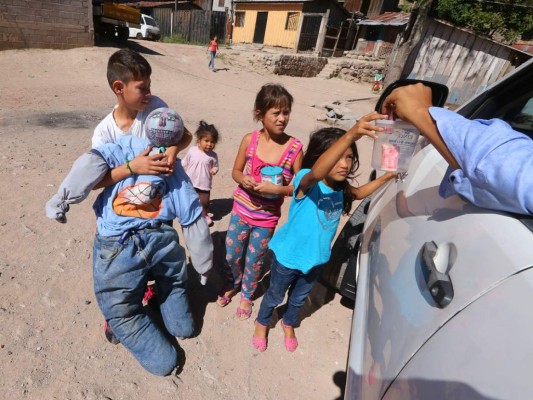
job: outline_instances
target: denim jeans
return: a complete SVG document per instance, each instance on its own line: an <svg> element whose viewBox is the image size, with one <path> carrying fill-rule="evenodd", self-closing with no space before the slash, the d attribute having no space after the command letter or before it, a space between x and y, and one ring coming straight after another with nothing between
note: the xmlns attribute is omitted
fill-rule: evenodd
<svg viewBox="0 0 533 400"><path fill-rule="evenodd" d="M128 232L120 236L104 237L97 234L94 241L93 260L94 290L99 307L117 337L145 369L156 375L167 375L175 368L178 362L177 351L165 335L145 312L142 303L149 272L153 275L163 321L169 334L179 337L191 337L194 332L194 324L186 292L187 275L186 268L186 256L183 248L178 242L177 232L172 228L164 224L159 228Z"/></svg>
<svg viewBox="0 0 533 400"><path fill-rule="evenodd" d="M213 69L215 68L214 59L215 61L216 52L212 51L210 51L210 61L208 67Z"/></svg>
<svg viewBox="0 0 533 400"><path fill-rule="evenodd" d="M262 300L257 320L261 324L269 327L273 311L283 300L288 289L287 308L283 316L284 325L293 326L298 323L299 312L309 293L318 279L322 266L315 267L305 274L298 270L288 268L279 263L274 254L271 270L270 285Z"/></svg>
<svg viewBox="0 0 533 400"><path fill-rule="evenodd" d="M273 235L275 228L267 228L250 225L236 213L232 211L226 238L226 262L224 266L226 276L236 289L241 288L242 295L248 299L252 298L257 288L269 242Z"/></svg>

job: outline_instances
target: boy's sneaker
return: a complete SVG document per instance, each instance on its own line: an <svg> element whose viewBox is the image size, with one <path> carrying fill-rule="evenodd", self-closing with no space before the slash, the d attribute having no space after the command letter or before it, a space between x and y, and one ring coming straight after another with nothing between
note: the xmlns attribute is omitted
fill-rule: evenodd
<svg viewBox="0 0 533 400"><path fill-rule="evenodd" d="M205 218L207 223L209 227L213 226L214 222L213 224L213 221L209 215L205 215Z"/></svg>
<svg viewBox="0 0 533 400"><path fill-rule="evenodd" d="M110 342L110 343L115 345L120 343L120 341L114 334L111 327L106 320L104 323L104 331L106 339Z"/></svg>

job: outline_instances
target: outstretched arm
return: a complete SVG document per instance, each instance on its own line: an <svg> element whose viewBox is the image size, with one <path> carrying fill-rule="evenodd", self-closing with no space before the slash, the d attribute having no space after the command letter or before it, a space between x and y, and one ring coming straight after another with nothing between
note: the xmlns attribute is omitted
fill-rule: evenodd
<svg viewBox="0 0 533 400"><path fill-rule="evenodd" d="M393 172L389 172L365 184L358 187L349 186L350 193L355 200L361 200L371 195L384 184L390 180L397 178L397 173Z"/></svg>
<svg viewBox="0 0 533 400"><path fill-rule="evenodd" d="M400 87L394 90L384 101L382 112L396 115L403 120L414 125L430 142L444 158L452 168L457 169L461 167L450 151L439 132L436 124L429 112L429 108L432 107L432 94L431 89L421 83L416 84Z"/></svg>
<svg viewBox="0 0 533 400"><path fill-rule="evenodd" d="M363 136L368 136L376 139L375 131L383 130L372 123L374 120L386 118L387 116L374 111L364 116L358 120L356 124L334 143L318 159L313 166L310 172L303 177L300 183L296 197L302 197L310 187L314 186L318 182L324 179L342 156L348 147L355 141L359 139Z"/></svg>
<svg viewBox="0 0 533 400"><path fill-rule="evenodd" d="M76 204L81 202L86 198L97 183L101 181L108 171L109 167L105 160L99 152L95 150L91 150L78 158L74 163L69 173L60 186L58 191L46 204L45 208L47 217L51 219L55 219L59 222L66 223L66 213L69 209L69 204Z"/></svg>

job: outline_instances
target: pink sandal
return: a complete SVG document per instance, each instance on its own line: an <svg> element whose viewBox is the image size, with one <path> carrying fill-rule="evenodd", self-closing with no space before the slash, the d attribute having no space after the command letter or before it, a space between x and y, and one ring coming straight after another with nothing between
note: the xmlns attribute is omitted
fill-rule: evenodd
<svg viewBox="0 0 533 400"><path fill-rule="evenodd" d="M289 352L293 352L297 349L298 345L298 341L296 337L292 338L285 336L285 340L284 341L285 347ZM292 327L284 324L283 319L281 319L281 324L282 328L287 329L285 328L290 328Z"/></svg>
<svg viewBox="0 0 533 400"><path fill-rule="evenodd" d="M236 316L240 321L246 320L250 318L252 313L252 308L248 309L244 309L240 307L240 304L236 311ZM250 299L246 298L241 292L240 302L245 302L251 306L249 307L253 307L253 303Z"/></svg>
<svg viewBox="0 0 533 400"><path fill-rule="evenodd" d="M217 298L216 302L220 307L224 307L228 305L231 301L232 297L234 297L237 292L234 288L230 289L226 288L221 291L217 296Z"/></svg>
<svg viewBox="0 0 533 400"><path fill-rule="evenodd" d="M253 346L260 352L264 352L267 348L268 342L268 337L262 338L260 338L253 336L252 341ZM256 319L254 324L263 326L264 325L260 324ZM268 328L267 330L267 335L268 333Z"/></svg>

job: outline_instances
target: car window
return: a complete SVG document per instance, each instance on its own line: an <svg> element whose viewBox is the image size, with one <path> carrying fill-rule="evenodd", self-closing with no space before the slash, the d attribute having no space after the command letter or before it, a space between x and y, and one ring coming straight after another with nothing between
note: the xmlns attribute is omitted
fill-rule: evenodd
<svg viewBox="0 0 533 400"><path fill-rule="evenodd" d="M533 131L533 99L529 98L523 106L517 106L517 112L512 112L507 118L508 122L514 129L522 132L532 137Z"/></svg>
<svg viewBox="0 0 533 400"><path fill-rule="evenodd" d="M153 18L149 17L145 17L145 23L148 25L153 26L157 26L157 24Z"/></svg>
<svg viewBox="0 0 533 400"><path fill-rule="evenodd" d="M533 70L533 63L528 63L527 67L504 81L462 108L457 112L471 119L487 119L498 118L503 120L510 124L514 129L523 133L533 139L533 87L530 83L531 77Z"/></svg>

